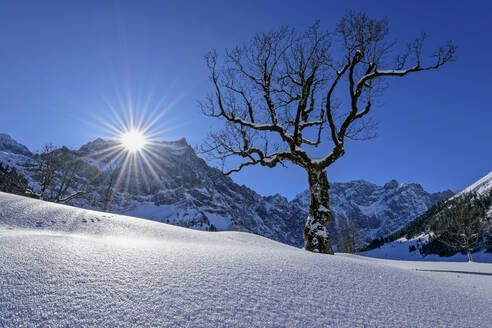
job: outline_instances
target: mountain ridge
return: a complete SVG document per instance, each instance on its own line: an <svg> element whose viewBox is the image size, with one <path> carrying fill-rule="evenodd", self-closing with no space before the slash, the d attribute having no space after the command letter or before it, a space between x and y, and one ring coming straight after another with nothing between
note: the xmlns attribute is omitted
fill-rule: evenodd
<svg viewBox="0 0 492 328"><path fill-rule="evenodd" d="M183 138L176 141L167 141L152 143L149 153L153 166L152 171L147 167L126 180L115 193L110 211L174 224L201 230L235 230L252 232L291 245L302 247L302 232L309 207L309 194L306 190L300 193L290 201L282 195L263 196L246 186L241 186L215 168L209 167L204 160L197 156L192 147ZM419 184L401 184L392 179L382 187L363 180L355 180L348 182L331 184L330 192L331 200L330 206L334 215L334 223L331 229L334 234L341 220L350 219L359 225L365 241L384 236L403 226L437 202L452 195L451 191L428 193ZM90 174L96 174L105 168L104 150L115 146L117 141L98 138L76 149L73 154L82 158L84 163L82 179L91 180ZM95 185L82 199L74 199L71 204L80 207L94 209L101 209L101 197L104 180ZM32 155L23 155L23 160L16 156L0 156L0 161L7 159L29 178L35 187L38 183L32 163ZM142 174L149 174L145 178Z"/></svg>
<svg viewBox="0 0 492 328"><path fill-rule="evenodd" d="M465 257L465 255L460 254L461 249L453 248L441 242L433 230L433 226L439 221L444 209L451 206L454 202L459 201L457 197L465 197L471 193L477 202L473 206L481 206L483 210L485 226L488 222L489 228L482 231L483 235L483 239L477 241L472 250L473 253L488 253L492 252L492 230L489 229L492 222L492 172L489 173L468 186L458 193L442 202L437 204L399 230L383 238L376 238L365 248L363 254L368 256L391 259L402 260L415 260L436 259L436 256L441 257L451 257L458 259Z"/></svg>

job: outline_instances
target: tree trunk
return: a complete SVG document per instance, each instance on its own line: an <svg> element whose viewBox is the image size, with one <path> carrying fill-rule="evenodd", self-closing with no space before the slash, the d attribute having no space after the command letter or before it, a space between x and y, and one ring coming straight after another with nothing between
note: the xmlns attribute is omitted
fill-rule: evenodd
<svg viewBox="0 0 492 328"><path fill-rule="evenodd" d="M469 242L467 238L465 238L465 247L467 254L469 263L473 261L470 248Z"/></svg>
<svg viewBox="0 0 492 328"><path fill-rule="evenodd" d="M107 188L104 195L102 211L105 212L108 210L109 204L110 204L113 192L113 184L115 176L115 172L116 172L114 168L111 168L109 179L108 183Z"/></svg>
<svg viewBox="0 0 492 328"><path fill-rule="evenodd" d="M304 229L303 236L305 243L305 249L309 251L330 254L334 254L331 246L328 228L332 221L332 214L329 208L329 196L328 192L329 186L325 170L314 170L312 169L308 171L309 186L311 195L311 202L308 217Z"/></svg>

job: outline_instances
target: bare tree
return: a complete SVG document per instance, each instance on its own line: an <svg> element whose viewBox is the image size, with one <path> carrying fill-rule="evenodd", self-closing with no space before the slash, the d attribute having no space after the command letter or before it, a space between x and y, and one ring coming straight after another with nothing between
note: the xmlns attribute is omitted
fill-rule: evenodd
<svg viewBox="0 0 492 328"><path fill-rule="evenodd" d="M354 222L347 219L345 219L340 221L339 225L337 230L336 239L337 250L341 252L348 253L354 253L362 246L361 243L360 227Z"/></svg>
<svg viewBox="0 0 492 328"><path fill-rule="evenodd" d="M47 191L52 190L54 182L57 165L57 160L55 152L54 152L56 148L51 144L46 144L39 153L35 155L41 187L38 197L41 199L45 199L45 195Z"/></svg>
<svg viewBox="0 0 492 328"><path fill-rule="evenodd" d="M220 131L210 133L200 150L215 159L221 160L224 173L229 174L252 165L262 165L271 168L289 162L306 169L311 195L311 203L303 234L306 250L332 254L328 229L333 217L329 209L328 183L326 169L345 153L346 139L366 139L374 136L373 123L366 116L371 110L374 98L380 95L385 87L385 78L393 76L405 76L412 73L436 69L454 59L455 47L450 43L435 50L430 64L423 66L421 52L425 36L420 37L403 51L390 66L388 57L394 53L395 42L388 42L388 22L384 19L372 19L364 14L349 11L340 20L334 33L322 31L318 22L312 25L302 34L287 26L271 32L257 34L248 44L226 51L223 60L215 52L211 52L205 57L214 91L205 101L200 103L204 115L222 120L225 124ZM228 160L235 158L232 169L226 169ZM338 59L330 55L340 49ZM331 47L334 39L341 48Z"/></svg>
<svg viewBox="0 0 492 328"><path fill-rule="evenodd" d="M106 184L105 189L103 195L103 205L101 209L103 212L107 211L111 202L113 195L114 191L114 187L116 180L118 171L115 163L109 163L106 165L105 174L105 179L103 180Z"/></svg>
<svg viewBox="0 0 492 328"><path fill-rule="evenodd" d="M0 191L22 195L29 196L32 194L32 190L29 188L27 179L23 175L17 171L15 167L10 167L0 162Z"/></svg>
<svg viewBox="0 0 492 328"><path fill-rule="evenodd" d="M82 161L76 156L72 154L69 149L64 147L60 149L56 149L53 145L49 144L43 147L42 151L35 156L38 166L39 176L41 187L38 198L51 201L58 203L66 203L75 198L83 196L86 192L84 186L77 182L77 175L81 169Z"/></svg>
<svg viewBox="0 0 492 328"><path fill-rule="evenodd" d="M462 250L466 252L470 262L473 261L472 254L473 251L483 246L484 236L488 229L488 224L486 216L486 209L479 205L477 196L472 193L460 196L449 201L447 203L439 215L432 229L438 240L448 246L457 250Z"/></svg>
<svg viewBox="0 0 492 328"><path fill-rule="evenodd" d="M52 200L57 203L59 202L63 203L75 198L79 197L85 193L83 190L79 190L67 196L67 193L72 189L81 187L76 180L76 174L80 172L82 161L78 158L76 156L70 155L68 149L62 149L60 154L57 157L57 169L56 174L57 182L53 189L54 193Z"/></svg>

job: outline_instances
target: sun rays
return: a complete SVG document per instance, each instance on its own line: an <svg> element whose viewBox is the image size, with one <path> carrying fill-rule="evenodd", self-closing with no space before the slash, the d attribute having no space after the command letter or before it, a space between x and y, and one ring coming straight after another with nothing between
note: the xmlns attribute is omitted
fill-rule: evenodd
<svg viewBox="0 0 492 328"><path fill-rule="evenodd" d="M117 171L114 187L115 191L128 194L148 192L155 188L164 189L162 167L169 164L167 156L174 147L172 143L161 142L169 131L173 130L173 127L164 127L162 117L169 111L173 104L164 106L160 103L151 108L147 102L137 112L132 105L123 106L124 110L117 110L115 106L107 104L110 110L105 113L112 113L111 117L97 118L97 123L93 121L102 133L104 140L101 147L96 147L84 156L97 161L101 175L113 170Z"/></svg>
<svg viewBox="0 0 492 328"><path fill-rule="evenodd" d="M130 130L122 135L120 139L120 141L127 151L133 153L141 151L146 145L147 143L147 138L142 132L138 130Z"/></svg>

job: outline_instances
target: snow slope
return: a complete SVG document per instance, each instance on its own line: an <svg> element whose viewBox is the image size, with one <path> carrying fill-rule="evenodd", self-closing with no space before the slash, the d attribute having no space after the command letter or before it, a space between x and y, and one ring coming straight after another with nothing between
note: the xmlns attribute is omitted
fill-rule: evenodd
<svg viewBox="0 0 492 328"><path fill-rule="evenodd" d="M480 273L452 273L414 270L420 265L399 263L392 265L387 261L354 256L330 256L310 253L252 234L237 232L204 232L141 219L86 210L0 193L0 327L89 327L324 327L487 327L492 320L492 266L486 265L453 263L444 270Z"/></svg>
<svg viewBox="0 0 492 328"><path fill-rule="evenodd" d="M174 141L152 143L151 153L158 156L152 160L152 170L138 158L136 163L142 164L134 176L130 170L120 170L121 179L109 205L109 212L134 216L201 230L230 230L252 232L291 245L300 247L304 245L302 235L310 203L310 193L306 190L291 201L279 195L263 197L245 186L238 185L229 177L209 166L195 152L185 139ZM330 208L333 212L334 224L329 228L334 236L342 219L352 220L361 227L362 239L368 242L372 239L385 236L403 227L434 204L451 196L451 191L428 193L419 184L401 184L394 180L380 186L361 180L342 183L331 183L330 194ZM102 172L108 160L108 151L119 145L114 141L99 138L74 151L62 148L76 158L81 159L83 164L78 178L88 186L87 193L81 198L71 200L70 205L91 209L101 209L107 188L108 172ZM25 148L7 135L3 138L9 141L3 149L0 136L0 162L14 167L27 178L33 191L40 191L38 166L32 156L22 155L16 149Z"/></svg>
<svg viewBox="0 0 492 328"><path fill-rule="evenodd" d="M485 193L492 189L492 171L480 179L457 194L458 195L466 194L471 192L476 193L480 195Z"/></svg>
<svg viewBox="0 0 492 328"><path fill-rule="evenodd" d="M414 261L427 261L450 262L468 262L467 254L456 253L455 255L447 257L442 257L436 254L421 255L419 251L419 245L428 242L428 235L423 234L411 239L402 238L392 242L385 243L380 247L364 252L359 253L359 255L383 259ZM492 266L492 253L488 253L484 250L473 253L473 261L477 262L488 263ZM415 250L411 252L409 250L409 246L415 246Z"/></svg>
<svg viewBox="0 0 492 328"><path fill-rule="evenodd" d="M360 253L361 255L378 258L398 260L435 261L467 261L467 255L458 253L449 257L441 257L436 254L432 254L422 255L419 251L423 244L427 244L432 238L432 233L425 228L429 226L431 221L436 219L439 212L435 213L430 212L431 216L427 216L426 221L416 221L403 229L408 229L410 225L417 222L418 225L410 229L414 235L409 235L408 232L401 238L397 235L379 247ZM492 171L486 175L450 198L450 200L462 195L472 192L482 196L486 196L492 188ZM484 249L473 254L473 261L492 263L492 254ZM488 210L486 215L488 216L489 220L492 219L492 205ZM410 247L415 247L413 251L410 251Z"/></svg>
<svg viewBox="0 0 492 328"><path fill-rule="evenodd" d="M0 152L6 152L28 156L32 155L32 154L27 147L19 143L8 135L4 133L0 133Z"/></svg>

